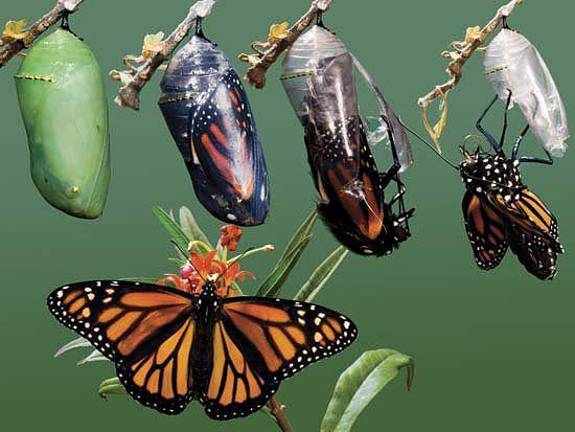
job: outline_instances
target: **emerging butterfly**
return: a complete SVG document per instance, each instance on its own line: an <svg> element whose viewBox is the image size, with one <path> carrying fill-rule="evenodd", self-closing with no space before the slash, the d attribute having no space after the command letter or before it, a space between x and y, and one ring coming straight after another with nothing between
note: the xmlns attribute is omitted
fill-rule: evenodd
<svg viewBox="0 0 575 432"><path fill-rule="evenodd" d="M236 261L228 266L217 259L214 250L205 257L193 253L189 262L194 270L178 289L160 285L115 281L95 281L78 283L58 288L48 298L48 306L52 314L63 324L87 339L104 355L115 363L117 375L133 399L164 414L178 414L195 398L203 405L208 416L218 420L226 420L249 415L264 406L277 390L282 380L290 377L312 363L340 352L355 340L358 330L349 318L318 305L294 301L256 297L229 297L231 283L244 275Z"/></svg>
<svg viewBox="0 0 575 432"><path fill-rule="evenodd" d="M524 185L519 168L521 162L552 164L553 160L547 152L548 160L531 157L517 157L519 148L530 127L525 128L514 144L510 159L504 154L503 149L507 127L507 112L512 101L510 92L508 97L502 136L500 143L486 130L480 124L487 113L497 101L496 97L477 122L477 128L484 135L495 151L495 155L479 150L470 155L462 146L464 160L460 166L460 172L467 189L462 206L467 232L478 266L484 270L492 270L500 264L509 247L529 272L542 280L552 280L557 274L556 260L557 255L563 253L563 248L559 242L557 220L544 202Z"/></svg>
<svg viewBox="0 0 575 432"><path fill-rule="evenodd" d="M359 65L342 41L330 31L318 24L298 38L287 53L283 67L282 83L305 130L305 141L311 173L320 198L318 205L319 214L336 239L351 251L363 255L381 256L390 254L410 237L409 219L414 215L414 209L407 210L404 201L406 187L400 178L400 172L407 168L413 163L410 144L401 122L377 88L376 93L382 106L381 123L385 124L385 135L389 142L394 163L387 172L379 172L370 146L366 128L360 110L354 70ZM385 194L394 183L398 191L390 197Z"/></svg>

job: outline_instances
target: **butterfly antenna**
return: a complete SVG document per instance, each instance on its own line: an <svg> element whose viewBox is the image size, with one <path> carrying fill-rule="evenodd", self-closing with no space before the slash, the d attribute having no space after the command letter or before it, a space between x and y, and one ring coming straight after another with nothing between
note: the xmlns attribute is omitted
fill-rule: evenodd
<svg viewBox="0 0 575 432"><path fill-rule="evenodd" d="M184 258L188 256L187 252L182 249L178 243L174 240L170 240L170 242L176 249Z"/></svg>
<svg viewBox="0 0 575 432"><path fill-rule="evenodd" d="M426 146L441 159L446 163L452 168L459 171L458 165L453 162L443 155L431 144L408 126L400 119L400 123L404 129L405 129L409 132Z"/></svg>
<svg viewBox="0 0 575 432"><path fill-rule="evenodd" d="M181 248L179 244L175 241L174 240L170 240L170 241L178 251L183 257L187 257L188 253ZM196 267L191 260L188 257L187 261L192 267L196 272L199 277L201 278L204 283L207 283L207 280L203 277L201 273Z"/></svg>

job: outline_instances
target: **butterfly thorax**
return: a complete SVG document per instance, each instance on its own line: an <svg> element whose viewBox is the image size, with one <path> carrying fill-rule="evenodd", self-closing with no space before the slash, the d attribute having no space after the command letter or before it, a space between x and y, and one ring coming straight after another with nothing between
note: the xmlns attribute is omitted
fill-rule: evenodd
<svg viewBox="0 0 575 432"><path fill-rule="evenodd" d="M205 347L211 347L213 342L213 330L216 324L221 318L220 314L221 306L221 299L217 294L217 289L214 281L208 280L205 284L200 294L197 295L195 302L196 326L196 333L192 351L192 355L194 367L191 372L195 384L194 387L200 389L204 387L209 377L209 372L212 367L212 350Z"/></svg>
<svg viewBox="0 0 575 432"><path fill-rule="evenodd" d="M483 153L477 153L472 155L466 154L465 159L460 166L460 172L463 181L467 189L474 194L481 196L488 195L494 196L497 195L504 197L507 201L518 199L520 191L527 187L523 184L519 168L519 161L515 160L511 160L502 155L494 155Z"/></svg>

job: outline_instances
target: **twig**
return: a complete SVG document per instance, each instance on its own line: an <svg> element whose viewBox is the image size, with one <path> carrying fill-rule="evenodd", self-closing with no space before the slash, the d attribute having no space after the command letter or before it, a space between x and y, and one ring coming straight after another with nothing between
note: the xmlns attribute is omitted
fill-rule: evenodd
<svg viewBox="0 0 575 432"><path fill-rule="evenodd" d="M269 412L274 418L280 429L284 432L294 432L285 413L287 408L283 405L273 396L268 404Z"/></svg>
<svg viewBox="0 0 575 432"><path fill-rule="evenodd" d="M171 55L180 43L188 34L191 28L195 25L198 18L204 18L210 15L215 4L216 0L199 0L191 7L187 16L167 38L156 44L153 51L144 49L143 54L137 57L130 55L124 56L123 62L126 67L125 71L112 70L110 73L111 78L115 80L121 81L122 85L115 100L118 105L122 107L128 107L139 111L140 103L140 93L145 85L150 81L156 71ZM158 35L164 36L160 32Z"/></svg>
<svg viewBox="0 0 575 432"><path fill-rule="evenodd" d="M267 43L255 42L252 45L252 49L256 54L240 54L239 59L250 64L246 77L248 83L260 89L265 86L267 70L274 64L282 53L291 46L320 13L326 12L329 8L333 0L313 0L310 8L282 37L274 41L269 39Z"/></svg>
<svg viewBox="0 0 575 432"><path fill-rule="evenodd" d="M443 84L438 86L428 94L418 100L418 105L422 108L427 108L435 99L440 98L456 87L462 78L463 74L463 68L465 64L478 48L480 48L486 40L497 27L503 19L509 16L514 10L516 6L522 4L524 0L513 0L506 5L500 8L495 16L485 27L475 34L470 35L471 37L463 43L456 42L451 45L456 49L454 51L443 53L443 56L451 59L446 72L450 75L451 79Z"/></svg>
<svg viewBox="0 0 575 432"><path fill-rule="evenodd" d="M7 64L14 56L24 49L30 47L36 39L62 18L66 13L71 14L77 11L80 5L85 0L58 0L54 8L43 16L26 30L24 38L18 39L14 39L5 44L0 47L0 68Z"/></svg>
<svg viewBox="0 0 575 432"><path fill-rule="evenodd" d="M503 20L512 14L516 7L524 2L524 0L513 0L499 8L496 14L486 26L482 28L478 27L468 28L465 41L452 43L452 51L443 52L442 56L450 60L446 71L450 77L448 81L435 87L432 91L418 100L418 104L421 109L424 125L429 134L433 140L439 152L441 152L441 146L439 142L440 137L447 124L448 108L447 101L448 93L456 87L463 77L463 70L466 63L472 56L477 51L481 48L487 39L496 29ZM427 109L435 99L442 99L442 103L440 119L435 126L431 126L427 114Z"/></svg>

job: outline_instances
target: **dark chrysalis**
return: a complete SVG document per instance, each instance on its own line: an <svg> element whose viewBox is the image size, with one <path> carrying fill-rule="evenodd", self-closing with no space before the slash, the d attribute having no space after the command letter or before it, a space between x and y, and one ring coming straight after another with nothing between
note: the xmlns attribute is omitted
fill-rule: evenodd
<svg viewBox="0 0 575 432"><path fill-rule="evenodd" d="M394 163L387 173L379 173L372 153L366 129L359 110L354 71L354 59L345 46L335 35L321 26L316 25L298 39L290 49L284 61L282 81L288 97L304 128L308 158L316 188L320 196L318 209L324 221L336 238L350 250L359 254L380 256L389 254L410 236L408 221L414 210L406 211L403 202L405 187L399 178L399 172L407 168L411 163L409 144L400 122L387 104L382 102L381 118L394 158ZM392 181L398 185L398 193L387 203L383 192ZM395 203L399 205L399 214L395 214L392 208Z"/></svg>
<svg viewBox="0 0 575 432"><path fill-rule="evenodd" d="M557 273L557 255L564 253L559 238L557 219L544 202L524 184L519 169L520 164L530 162L550 164L553 160L548 152L548 160L526 156L518 157L518 151L529 126L525 128L515 143L510 157L506 156L503 150L507 125L507 111L512 100L509 92L503 136L499 142L486 130L481 126L481 121L490 108L497 102L497 95L476 125L484 135L493 148L495 154L478 149L475 153L469 153L462 147L464 158L459 169L466 188L462 206L466 229L477 264L482 270L491 270L498 267L509 248L516 255L527 271L542 280L553 280Z"/></svg>
<svg viewBox="0 0 575 432"><path fill-rule="evenodd" d="M188 43L173 56L161 84L162 94L159 104L170 131L183 157L192 180L195 192L199 200L212 215L221 220L243 226L254 226L264 223L269 210L270 196L268 174L260 141L248 99L239 77L227 58L219 48L200 34L195 34Z"/></svg>

